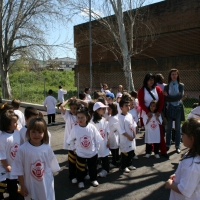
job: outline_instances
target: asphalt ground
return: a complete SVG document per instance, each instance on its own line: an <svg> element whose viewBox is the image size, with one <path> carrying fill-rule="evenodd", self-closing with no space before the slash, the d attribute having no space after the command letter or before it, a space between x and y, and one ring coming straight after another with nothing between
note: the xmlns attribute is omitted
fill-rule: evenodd
<svg viewBox="0 0 200 200"><path fill-rule="evenodd" d="M149 158L144 158L145 152L144 133L139 133L136 140L137 146L136 153L139 159L137 160L133 160L133 165L138 168L129 173L125 173L121 172L118 168L111 168L110 172L106 178L98 178L99 186L95 187L92 186L89 180L85 180L85 188L80 190L76 184L72 184L68 177L68 173L67 150L62 149L63 145L64 131L65 124L63 119L60 114L56 114L56 121L55 125L47 126L52 136L51 142L51 146L53 149L61 168L60 172L54 177L55 182L54 183L56 198L56 200L78 200L80 199L99 200L165 200L169 199L170 191L164 188L165 181L169 178L170 175L174 173L177 167L182 155L187 149L181 144L181 154L177 154L175 151L175 147L176 146L172 145L169 151L170 158L168 159L161 157L160 159L156 159L153 155ZM44 112L44 119L47 120L46 113ZM23 111L23 108L20 109Z"/></svg>

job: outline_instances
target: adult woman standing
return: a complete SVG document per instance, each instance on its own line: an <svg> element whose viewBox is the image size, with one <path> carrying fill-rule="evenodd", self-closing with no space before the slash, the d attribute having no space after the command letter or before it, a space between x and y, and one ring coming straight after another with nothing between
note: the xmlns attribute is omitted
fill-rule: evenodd
<svg viewBox="0 0 200 200"><path fill-rule="evenodd" d="M145 113L149 117L152 115L148 108L152 100L156 100L158 103L157 112L156 114L159 118L159 114L160 115L164 105L164 98L162 90L159 86L156 86L155 77L153 74L149 73L145 76L143 83L143 87L138 91L138 96L139 106L140 106L142 111L141 116L142 118ZM161 135L161 140L160 145L161 155L162 155L168 158L168 156L166 152L166 148L163 131ZM160 125L160 131L164 130L163 129Z"/></svg>
<svg viewBox="0 0 200 200"><path fill-rule="evenodd" d="M175 122L175 142L176 152L179 153L180 153L180 138L181 132L180 134L181 119L183 107L182 101L181 100L184 94L184 84L182 83L180 83L179 71L176 69L171 69L168 76L168 83L164 88L164 95L165 101L167 104L167 112L166 112L168 124L167 125L167 129L166 142L167 150L169 150L171 144L171 140L172 124L174 120Z"/></svg>

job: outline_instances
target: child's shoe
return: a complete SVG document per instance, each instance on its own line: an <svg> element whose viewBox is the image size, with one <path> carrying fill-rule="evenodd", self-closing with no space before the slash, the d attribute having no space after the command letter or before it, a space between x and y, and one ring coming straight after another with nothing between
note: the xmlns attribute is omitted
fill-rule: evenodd
<svg viewBox="0 0 200 200"><path fill-rule="evenodd" d="M129 173L130 171L127 167L123 170L125 173Z"/></svg>
<svg viewBox="0 0 200 200"><path fill-rule="evenodd" d="M74 184L76 184L78 182L76 178L74 178L70 181Z"/></svg>
<svg viewBox="0 0 200 200"><path fill-rule="evenodd" d="M132 158L134 159L138 159L138 156L136 155Z"/></svg>
<svg viewBox="0 0 200 200"><path fill-rule="evenodd" d="M97 187L99 184L96 180L91 182L94 187Z"/></svg>
<svg viewBox="0 0 200 200"><path fill-rule="evenodd" d="M150 154L147 154L143 157L149 158L150 156Z"/></svg>
<svg viewBox="0 0 200 200"><path fill-rule="evenodd" d="M155 156L154 154L155 158L159 159L160 158L159 154L155 154Z"/></svg>
<svg viewBox="0 0 200 200"><path fill-rule="evenodd" d="M129 166L128 169L131 170L136 170L136 167L133 166Z"/></svg>
<svg viewBox="0 0 200 200"><path fill-rule="evenodd" d="M90 178L89 174L88 176L87 174L84 178L85 180L89 180Z"/></svg>
<svg viewBox="0 0 200 200"><path fill-rule="evenodd" d="M98 175L101 177L106 177L107 173L107 171L106 170L102 170Z"/></svg>
<svg viewBox="0 0 200 200"><path fill-rule="evenodd" d="M84 188L84 183L83 182L79 182L78 185L79 188Z"/></svg>

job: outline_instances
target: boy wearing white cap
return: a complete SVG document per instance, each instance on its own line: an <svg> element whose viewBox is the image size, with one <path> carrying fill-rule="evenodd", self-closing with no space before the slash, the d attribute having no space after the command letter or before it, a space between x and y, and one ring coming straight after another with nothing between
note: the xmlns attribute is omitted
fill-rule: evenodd
<svg viewBox="0 0 200 200"><path fill-rule="evenodd" d="M109 146L108 133L110 132L108 127L108 123L103 116L105 113L107 106L100 102L96 102L93 107L94 114L90 122L92 124L96 127L103 139L103 140L100 144L100 146L98 152L98 157L101 159L102 163L102 169L100 173L99 174L100 177L106 177L107 173L109 173L109 161L108 157L110 150L109 151Z"/></svg>

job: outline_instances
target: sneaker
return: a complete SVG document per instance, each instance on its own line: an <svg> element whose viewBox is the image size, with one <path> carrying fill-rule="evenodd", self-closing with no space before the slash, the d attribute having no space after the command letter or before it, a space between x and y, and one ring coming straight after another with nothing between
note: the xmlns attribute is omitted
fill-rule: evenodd
<svg viewBox="0 0 200 200"><path fill-rule="evenodd" d="M109 164L110 168L112 168L117 167L111 163Z"/></svg>
<svg viewBox="0 0 200 200"><path fill-rule="evenodd" d="M150 156L150 154L147 154L143 157L149 158Z"/></svg>
<svg viewBox="0 0 200 200"><path fill-rule="evenodd" d="M83 182L79 182L78 185L79 188L84 188L84 183Z"/></svg>
<svg viewBox="0 0 200 200"><path fill-rule="evenodd" d="M47 126L51 126L52 124L53 123L48 123Z"/></svg>
<svg viewBox="0 0 200 200"><path fill-rule="evenodd" d="M107 173L107 171L106 170L102 170L98 175L101 177L106 177Z"/></svg>
<svg viewBox="0 0 200 200"><path fill-rule="evenodd" d="M154 157L158 159L159 158L160 158L159 154L155 154Z"/></svg>
<svg viewBox="0 0 200 200"><path fill-rule="evenodd" d="M84 178L85 180L89 180L90 178L89 174L88 176L87 174Z"/></svg>
<svg viewBox="0 0 200 200"><path fill-rule="evenodd" d="M74 184L76 184L78 182L76 178L74 178L70 181Z"/></svg>
<svg viewBox="0 0 200 200"><path fill-rule="evenodd" d="M128 169L131 170L136 170L136 167L133 166L129 166Z"/></svg>
<svg viewBox="0 0 200 200"><path fill-rule="evenodd" d="M136 155L132 158L134 159L138 159L138 156Z"/></svg>
<svg viewBox="0 0 200 200"><path fill-rule="evenodd" d="M94 187L97 187L99 184L96 180L91 182Z"/></svg>
<svg viewBox="0 0 200 200"><path fill-rule="evenodd" d="M127 167L123 170L125 173L129 173L130 171Z"/></svg>
<svg viewBox="0 0 200 200"><path fill-rule="evenodd" d="M179 154L180 154L181 150L180 152L180 148L176 148L176 153Z"/></svg>

